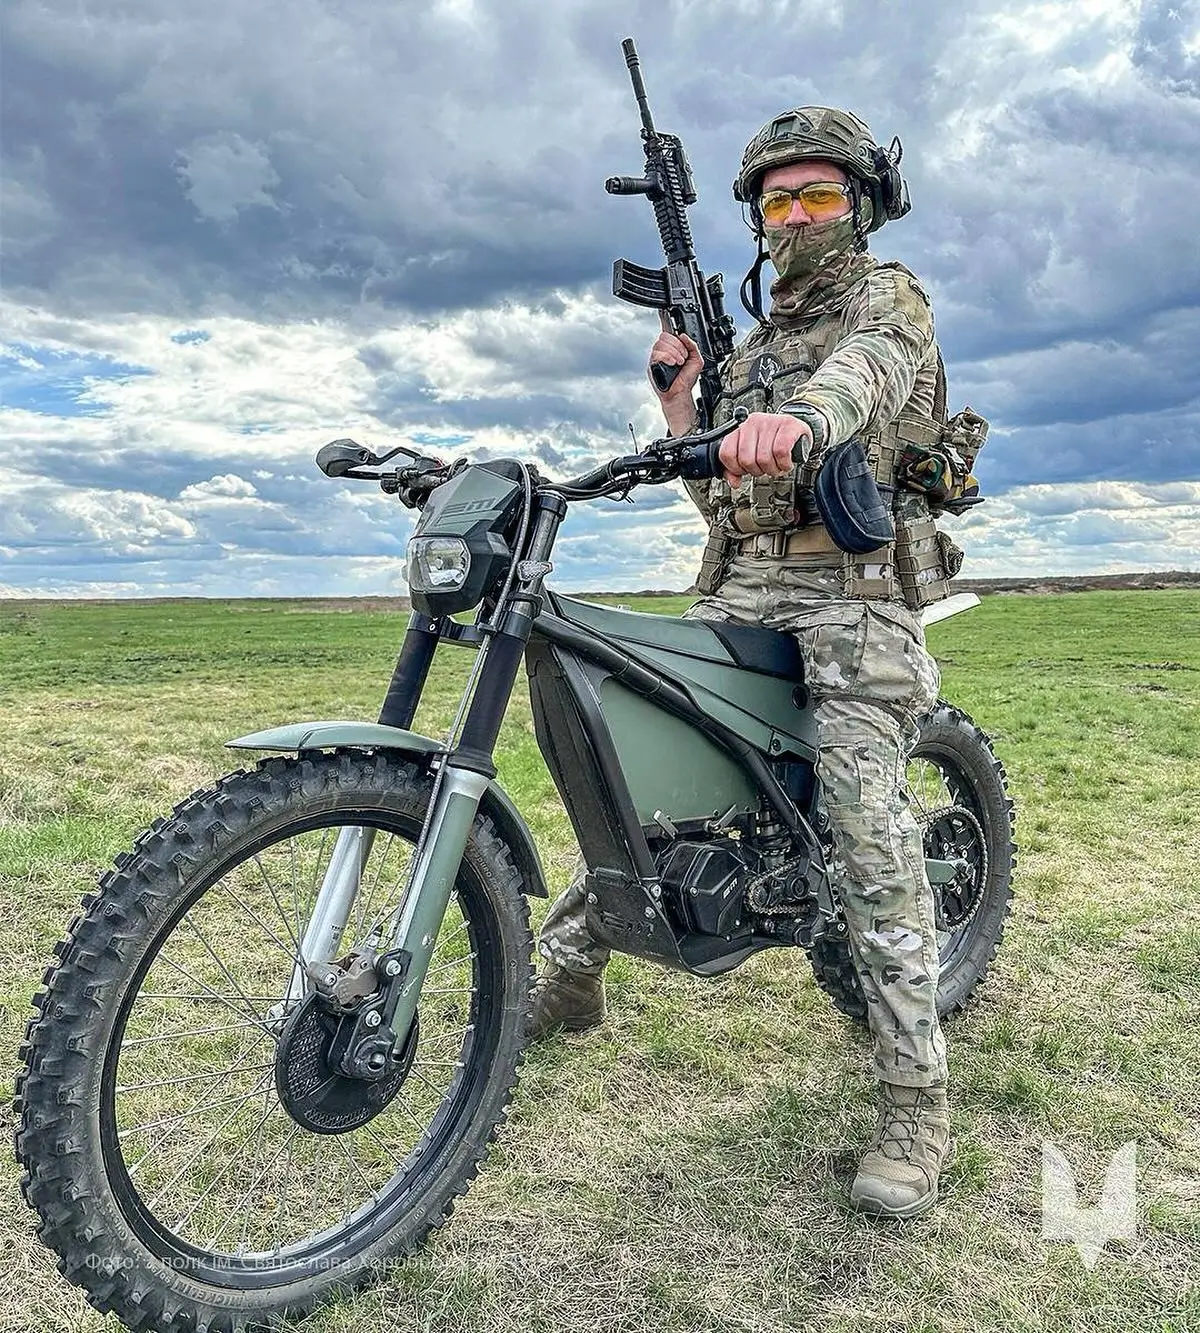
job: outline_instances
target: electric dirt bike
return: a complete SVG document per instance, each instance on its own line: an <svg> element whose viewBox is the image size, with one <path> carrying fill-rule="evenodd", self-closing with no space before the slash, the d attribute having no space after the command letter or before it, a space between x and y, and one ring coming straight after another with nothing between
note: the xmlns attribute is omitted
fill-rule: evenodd
<svg viewBox="0 0 1200 1333"><path fill-rule="evenodd" d="M539 855L522 816L495 780L493 747L524 660L537 739L589 867L588 929L613 948L701 976L721 975L765 948L800 947L838 1008L861 1019L865 1008L827 868L833 844L814 777L814 729L795 639L764 629L635 613L560 596L543 587L568 503L714 471L719 440L738 423L665 442L564 483L547 482L525 463L414 460L398 467L347 440L323 447L317 461L328 475L370 479L422 512L408 549L412 616L378 722L302 721L230 742L269 757L190 796L118 858L58 946L26 1038L17 1098L24 1191L65 1274L132 1328L217 1333L274 1326L331 1293L369 1281L381 1262L411 1252L465 1192L507 1111L527 1035L533 955L528 898L547 896ZM909 775L909 800L923 827L942 955L938 1009L952 1013L977 986L1000 941L1011 896L1012 812L1001 768L987 739L961 711L942 703L924 720ZM438 645L475 652L459 711L444 741L409 730Z"/></svg>

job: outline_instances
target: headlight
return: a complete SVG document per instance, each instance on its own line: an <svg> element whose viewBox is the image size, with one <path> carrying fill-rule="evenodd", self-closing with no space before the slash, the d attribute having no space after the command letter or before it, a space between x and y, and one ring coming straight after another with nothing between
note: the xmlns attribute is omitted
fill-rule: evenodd
<svg viewBox="0 0 1200 1333"><path fill-rule="evenodd" d="M428 593L453 591L463 587L470 572L471 558L467 543L460 537L414 537L409 543L407 576L410 589Z"/></svg>

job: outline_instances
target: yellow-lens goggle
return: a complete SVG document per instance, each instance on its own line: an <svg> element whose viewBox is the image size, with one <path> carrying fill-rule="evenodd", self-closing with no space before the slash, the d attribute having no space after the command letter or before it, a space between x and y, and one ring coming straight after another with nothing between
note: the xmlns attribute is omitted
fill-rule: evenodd
<svg viewBox="0 0 1200 1333"><path fill-rule="evenodd" d="M795 189L776 188L765 192L760 196L759 207L764 221L773 225L779 225L785 222L791 213L793 200L799 199L805 212L812 221L824 221L832 219L842 212L845 203L849 197L849 186L834 182L812 182Z"/></svg>

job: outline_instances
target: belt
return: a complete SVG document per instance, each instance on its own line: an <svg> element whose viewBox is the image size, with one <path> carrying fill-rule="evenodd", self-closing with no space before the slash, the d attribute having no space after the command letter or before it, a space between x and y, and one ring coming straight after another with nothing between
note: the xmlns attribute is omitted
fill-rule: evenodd
<svg viewBox="0 0 1200 1333"><path fill-rule="evenodd" d="M742 557L761 558L777 558L787 555L841 552L824 525L820 523L790 532L779 531L745 535L734 539L736 554Z"/></svg>

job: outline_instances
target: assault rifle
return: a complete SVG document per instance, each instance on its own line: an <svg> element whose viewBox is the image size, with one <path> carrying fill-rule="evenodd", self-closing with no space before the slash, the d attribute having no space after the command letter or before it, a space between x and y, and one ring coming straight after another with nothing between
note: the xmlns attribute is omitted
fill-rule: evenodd
<svg viewBox="0 0 1200 1333"><path fill-rule="evenodd" d="M733 349L736 330L731 316L725 312L722 274L704 277L697 264L686 208L697 200L690 167L679 137L656 130L648 104L634 40L624 39L622 46L642 121L641 135L647 158L643 177L614 176L607 179L604 187L611 194L645 194L651 201L667 263L663 269L651 269L621 258L613 264L613 294L624 301L666 312L673 332L688 335L698 347L705 363L699 380L701 428L711 427L713 410L720 391L719 364ZM656 362L651 368L652 379L661 392L669 388L681 368Z"/></svg>

